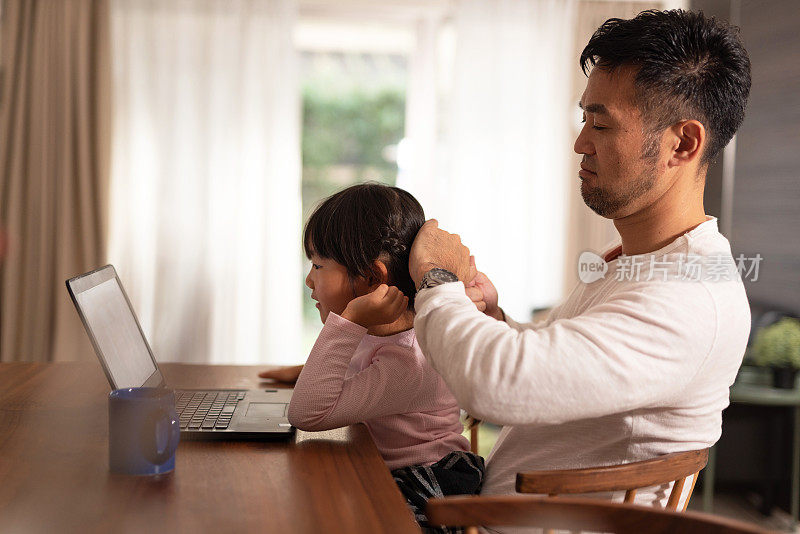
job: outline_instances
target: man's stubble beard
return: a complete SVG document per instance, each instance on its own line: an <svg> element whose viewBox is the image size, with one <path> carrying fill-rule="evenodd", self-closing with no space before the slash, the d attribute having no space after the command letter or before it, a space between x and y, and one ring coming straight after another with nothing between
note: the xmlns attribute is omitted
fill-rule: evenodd
<svg viewBox="0 0 800 534"><path fill-rule="evenodd" d="M655 186L656 178L658 148L652 139L648 139L643 146L641 159L646 162L646 166L633 182L620 191L613 190L597 186L590 187L584 179L581 184L581 193L584 203L597 214L606 218L611 218L621 210L650 191Z"/></svg>
<svg viewBox="0 0 800 534"><path fill-rule="evenodd" d="M587 206L600 216L611 219L617 213L648 192L654 187L656 179L654 165L653 168L641 172L634 182L621 191L613 191L604 188L588 186L585 180L581 185L581 193L583 200Z"/></svg>

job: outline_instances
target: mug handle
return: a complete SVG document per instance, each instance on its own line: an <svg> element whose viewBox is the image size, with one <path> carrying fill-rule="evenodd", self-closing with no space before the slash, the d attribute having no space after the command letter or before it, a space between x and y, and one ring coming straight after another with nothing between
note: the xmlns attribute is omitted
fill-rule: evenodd
<svg viewBox="0 0 800 534"><path fill-rule="evenodd" d="M163 408L154 408L145 419L140 437L140 448L143 455L148 461L155 465L160 465L164 463L173 455L177 448L179 442L180 428L178 420L167 410ZM158 450L157 445L157 439L158 423L163 420L167 421L169 426L168 433L168 442L163 450Z"/></svg>

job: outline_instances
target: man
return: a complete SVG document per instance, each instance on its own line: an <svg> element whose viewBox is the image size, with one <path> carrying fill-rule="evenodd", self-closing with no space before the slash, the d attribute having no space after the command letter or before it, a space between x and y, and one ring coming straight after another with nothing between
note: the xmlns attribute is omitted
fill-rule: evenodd
<svg viewBox="0 0 800 534"><path fill-rule="evenodd" d="M458 236L439 229L435 220L428 221L419 233L411 251L410 271L420 290L416 298L415 331L424 353L452 390L462 407L475 417L506 425L489 457L483 494L514 493L515 473L540 469L563 469L633 462L672 452L709 448L721 434L721 412L728 404L728 392L743 357L750 326L748 301L732 260L729 242L718 232L716 219L704 215L703 193L706 170L741 124L750 86L749 59L733 28L695 12L644 12L630 20L610 19L597 30L580 56L584 72L592 67L580 104L586 122L573 147L583 157L579 174L584 202L599 215L612 219L621 237L621 246L605 254L609 272L598 280L580 284L543 324L519 324L503 314L493 284L478 272ZM665 503L666 487L637 492L637 503Z"/></svg>

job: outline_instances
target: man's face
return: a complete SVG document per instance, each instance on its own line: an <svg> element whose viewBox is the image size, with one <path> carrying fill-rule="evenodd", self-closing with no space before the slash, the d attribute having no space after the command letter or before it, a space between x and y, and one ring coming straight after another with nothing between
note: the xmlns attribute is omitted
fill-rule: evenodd
<svg viewBox="0 0 800 534"><path fill-rule="evenodd" d="M618 68L612 73L596 66L591 72L580 103L585 123L574 145L575 152L583 155L580 173L582 199L592 210L603 217L617 219L637 212L657 199L657 180L665 167L659 164L658 156L646 156L645 150L649 140L645 137L641 114L635 103L634 69L629 67ZM660 143L656 148L656 152L660 152Z"/></svg>

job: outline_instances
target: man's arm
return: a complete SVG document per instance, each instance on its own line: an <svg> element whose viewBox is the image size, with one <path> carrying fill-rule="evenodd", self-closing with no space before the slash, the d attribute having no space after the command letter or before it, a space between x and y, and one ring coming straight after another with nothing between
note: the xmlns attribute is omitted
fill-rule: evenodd
<svg viewBox="0 0 800 534"><path fill-rule="evenodd" d="M416 298L416 333L422 350L433 366L442 376L462 407L476 417L503 424L555 424L658 405L678 396L702 366L714 343L716 332L716 310L710 294L699 284L675 284L653 291L655 284L636 286L574 318L558 320L543 328L518 331L479 312L466 296L459 282L421 291Z"/></svg>

